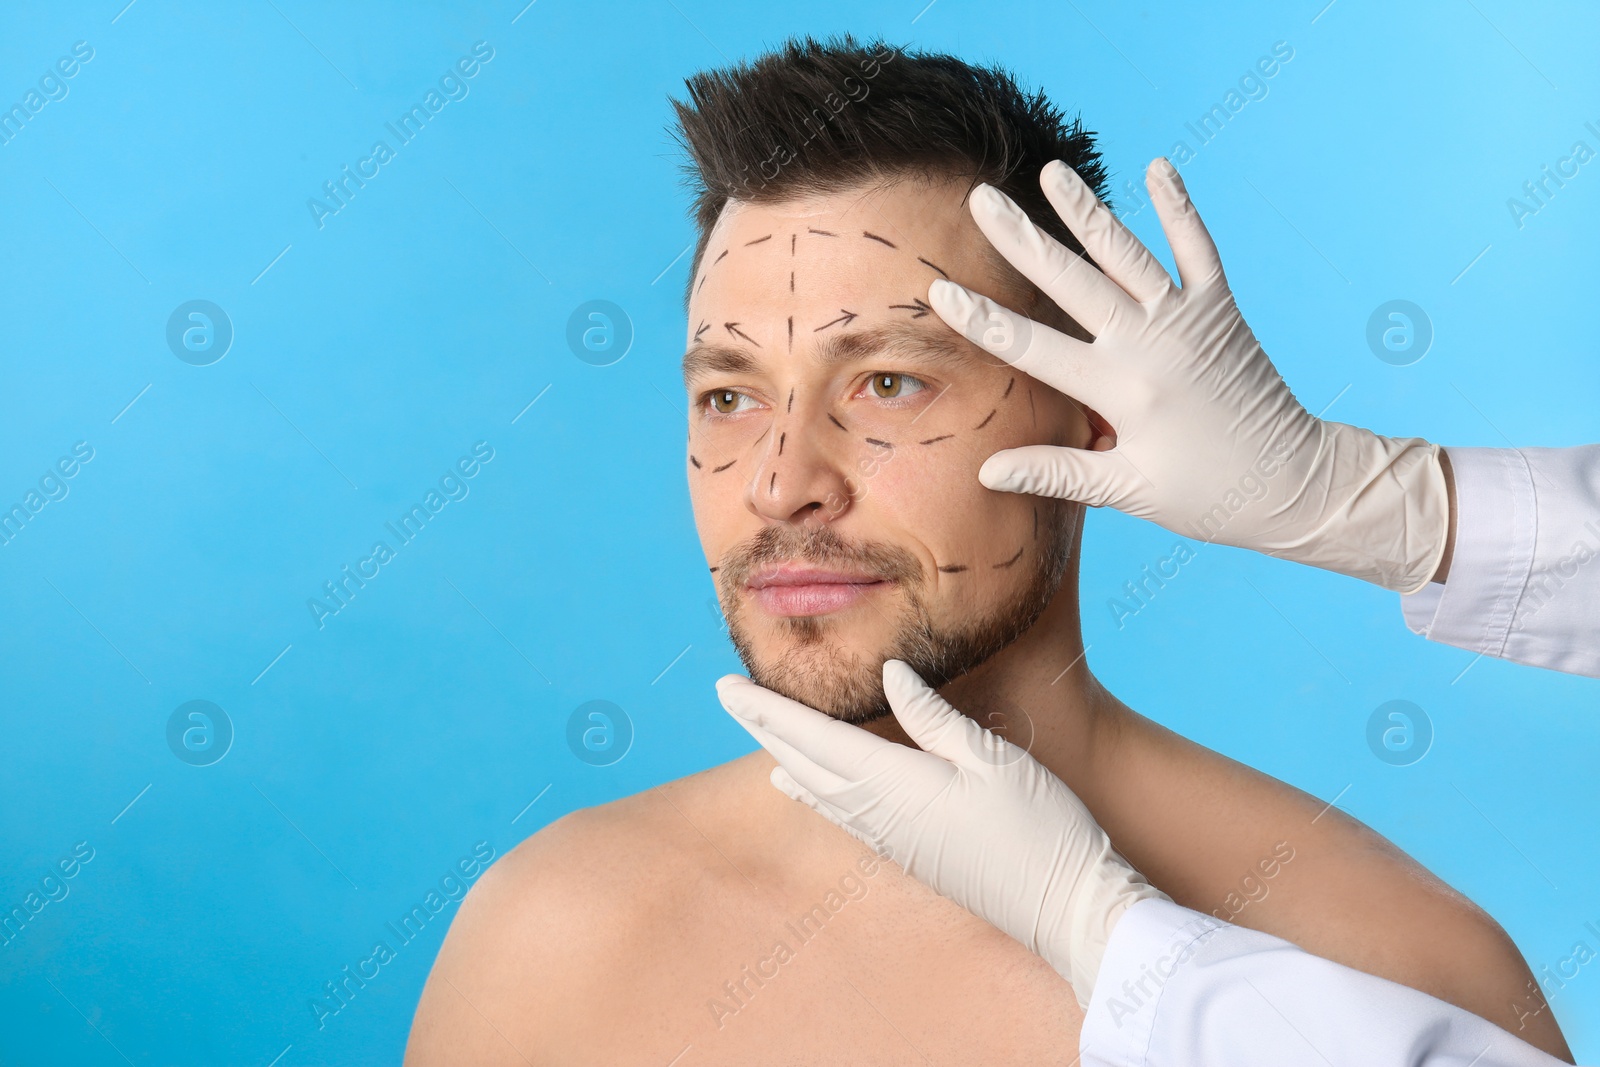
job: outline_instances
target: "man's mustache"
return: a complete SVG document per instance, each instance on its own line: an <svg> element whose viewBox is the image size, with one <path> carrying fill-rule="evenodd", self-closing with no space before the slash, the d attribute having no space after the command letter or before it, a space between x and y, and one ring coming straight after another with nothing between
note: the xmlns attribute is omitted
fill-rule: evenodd
<svg viewBox="0 0 1600 1067"><path fill-rule="evenodd" d="M829 526L800 527L788 526L767 526L725 553L717 574L723 589L731 594L745 587L754 571L763 566L782 562L801 561L818 567L865 573L879 580L908 584L920 583L924 578L922 562L906 549L880 542L867 541L855 543L846 540Z"/></svg>

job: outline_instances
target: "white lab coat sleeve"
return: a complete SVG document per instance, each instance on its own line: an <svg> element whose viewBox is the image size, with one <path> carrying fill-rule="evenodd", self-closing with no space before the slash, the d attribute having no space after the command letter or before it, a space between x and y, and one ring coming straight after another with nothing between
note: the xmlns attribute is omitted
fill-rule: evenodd
<svg viewBox="0 0 1600 1067"><path fill-rule="evenodd" d="M1457 497L1456 543L1447 579L1400 598L1407 627L1433 640L1490 656L1571 673L1600 677L1600 446L1511 449L1448 448Z"/></svg>
<svg viewBox="0 0 1600 1067"><path fill-rule="evenodd" d="M1163 899L1138 900L1121 917L1111 935L1081 1031L1080 1052L1082 1067L1517 1067L1553 1067L1562 1063L1486 1020L1410 988L1314 956L1279 938L1218 921Z"/></svg>

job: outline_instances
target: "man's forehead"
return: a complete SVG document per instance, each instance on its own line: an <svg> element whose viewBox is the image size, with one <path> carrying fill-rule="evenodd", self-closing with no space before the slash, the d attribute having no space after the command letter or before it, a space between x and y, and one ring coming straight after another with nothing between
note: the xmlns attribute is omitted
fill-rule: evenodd
<svg viewBox="0 0 1600 1067"><path fill-rule="evenodd" d="M944 277L980 290L993 290L995 279L985 240L965 207L967 185L955 182L897 182L779 203L730 203L712 231L692 283L684 375L687 381L708 373L755 372L773 356L799 352L833 366L879 353L946 367L976 362L977 351L942 324L926 301L929 284Z"/></svg>

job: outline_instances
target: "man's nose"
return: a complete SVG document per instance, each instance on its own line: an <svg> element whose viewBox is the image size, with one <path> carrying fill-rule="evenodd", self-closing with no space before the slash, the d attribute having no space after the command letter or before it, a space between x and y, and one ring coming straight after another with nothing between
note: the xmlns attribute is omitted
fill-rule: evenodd
<svg viewBox="0 0 1600 1067"><path fill-rule="evenodd" d="M850 433L839 416L821 406L797 399L777 411L771 430L761 442L753 476L746 487L746 505L764 520L797 524L826 524L844 516L861 490L856 468L858 455L865 447L860 435Z"/></svg>

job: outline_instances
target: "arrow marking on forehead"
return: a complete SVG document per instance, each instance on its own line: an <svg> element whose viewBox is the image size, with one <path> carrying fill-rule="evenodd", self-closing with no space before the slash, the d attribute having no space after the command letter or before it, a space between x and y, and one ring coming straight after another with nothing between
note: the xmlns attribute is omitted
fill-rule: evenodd
<svg viewBox="0 0 1600 1067"><path fill-rule="evenodd" d="M858 314L845 309L841 308L842 315L818 327L814 328L813 332L819 332L837 324L841 324L848 325Z"/></svg>
<svg viewBox="0 0 1600 1067"><path fill-rule="evenodd" d="M741 338L758 348L763 347L747 334L737 328L741 324L738 322L725 322L724 326L730 335Z"/></svg>

